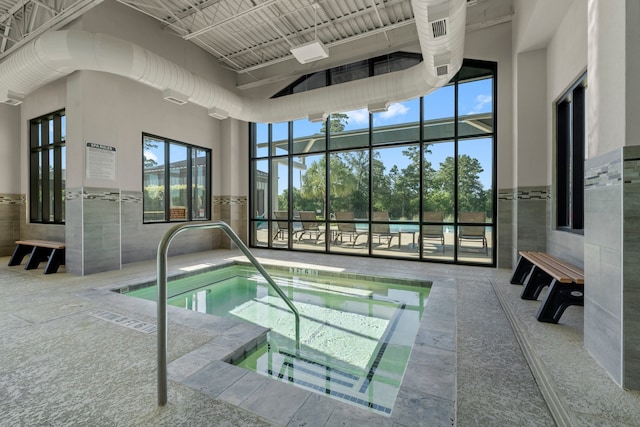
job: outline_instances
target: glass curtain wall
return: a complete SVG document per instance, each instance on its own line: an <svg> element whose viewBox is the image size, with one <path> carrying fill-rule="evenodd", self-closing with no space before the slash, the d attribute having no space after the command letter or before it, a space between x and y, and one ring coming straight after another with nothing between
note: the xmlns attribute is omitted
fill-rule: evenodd
<svg viewBox="0 0 640 427"><path fill-rule="evenodd" d="M370 114L366 109L332 114L320 123L304 120L275 124L251 123L251 218L250 245L259 247L471 264L495 265L495 132L495 64L466 60L463 68L450 84L424 97L390 105L387 111Z"/></svg>

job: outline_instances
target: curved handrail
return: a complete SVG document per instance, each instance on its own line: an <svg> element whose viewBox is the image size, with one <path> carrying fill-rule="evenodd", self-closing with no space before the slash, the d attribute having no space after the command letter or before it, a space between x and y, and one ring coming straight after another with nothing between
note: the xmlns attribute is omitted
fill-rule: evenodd
<svg viewBox="0 0 640 427"><path fill-rule="evenodd" d="M290 308L294 314L296 323L295 327L296 343L296 349L300 350L300 319L299 312L290 300L251 253L247 247L229 225L222 221L216 222L178 224L167 231L158 245L157 260L158 299L157 303L158 367L158 405L163 406L167 404L167 331L168 327L167 316L167 254L170 243L176 235L183 231L193 229L222 229L237 246Z"/></svg>

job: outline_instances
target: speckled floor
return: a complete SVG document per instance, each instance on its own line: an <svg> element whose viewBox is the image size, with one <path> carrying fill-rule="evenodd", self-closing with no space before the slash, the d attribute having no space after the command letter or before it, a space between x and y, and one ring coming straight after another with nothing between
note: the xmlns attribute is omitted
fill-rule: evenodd
<svg viewBox="0 0 640 427"><path fill-rule="evenodd" d="M508 284L509 270L260 250L255 254L267 263L308 265L353 272L432 280L434 286L392 416L382 416L292 387L224 363L219 360L263 332L259 328L239 322L214 320L208 316L171 307L169 311L169 405L157 408L155 303L115 294L110 289L155 278L154 262L127 265L120 271L78 277L62 272L44 277L41 270L24 271L21 266L7 267L8 257L0 259L0 425L14 426L67 425L117 426L150 425L229 426L274 425L307 426L368 425L407 426L471 426L633 425L640 417L640 395L617 388L582 348L581 307L570 308L559 325L539 324L533 316L538 304L520 299L517 287ZM170 272L178 272L182 266L223 264L240 256L236 251L214 251L169 259Z"/></svg>

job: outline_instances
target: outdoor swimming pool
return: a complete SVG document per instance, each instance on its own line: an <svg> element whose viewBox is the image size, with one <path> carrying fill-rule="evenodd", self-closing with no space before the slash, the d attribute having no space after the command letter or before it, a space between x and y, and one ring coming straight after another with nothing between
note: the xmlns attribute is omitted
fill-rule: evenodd
<svg viewBox="0 0 640 427"><path fill-rule="evenodd" d="M252 266L235 265L168 282L168 304L217 316L238 318L270 329L267 340L235 364L281 381L385 414L391 414L428 298L430 282L410 281L342 274L322 274L316 270L302 269L268 269L269 274L294 303L300 313L301 350L296 353L294 315L284 302L268 285ZM157 298L155 285L127 292L132 296L153 300Z"/></svg>

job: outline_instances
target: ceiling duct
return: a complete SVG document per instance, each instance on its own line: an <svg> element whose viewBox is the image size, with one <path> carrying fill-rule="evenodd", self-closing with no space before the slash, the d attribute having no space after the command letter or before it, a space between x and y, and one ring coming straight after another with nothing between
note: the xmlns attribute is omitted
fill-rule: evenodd
<svg viewBox="0 0 640 427"><path fill-rule="evenodd" d="M324 114L356 110L381 103L395 103L425 95L449 82L462 65L466 16L466 0L449 0L443 3L449 13L447 20L447 34L437 39L433 37L429 9L435 14L443 7L442 0L411 0L423 61L408 69L321 88L273 99L259 99L243 97L135 44L104 34L95 34L77 30L54 31L46 33L6 58L0 65L0 101L3 93L28 94L42 86L79 70L106 72L128 78L158 90L172 101L193 103L207 109L212 117L221 118L229 117L248 122L275 123L313 117L321 107ZM444 51L450 51L450 57L445 74L439 75L433 65L435 56ZM10 98L9 103L19 102L17 98Z"/></svg>

